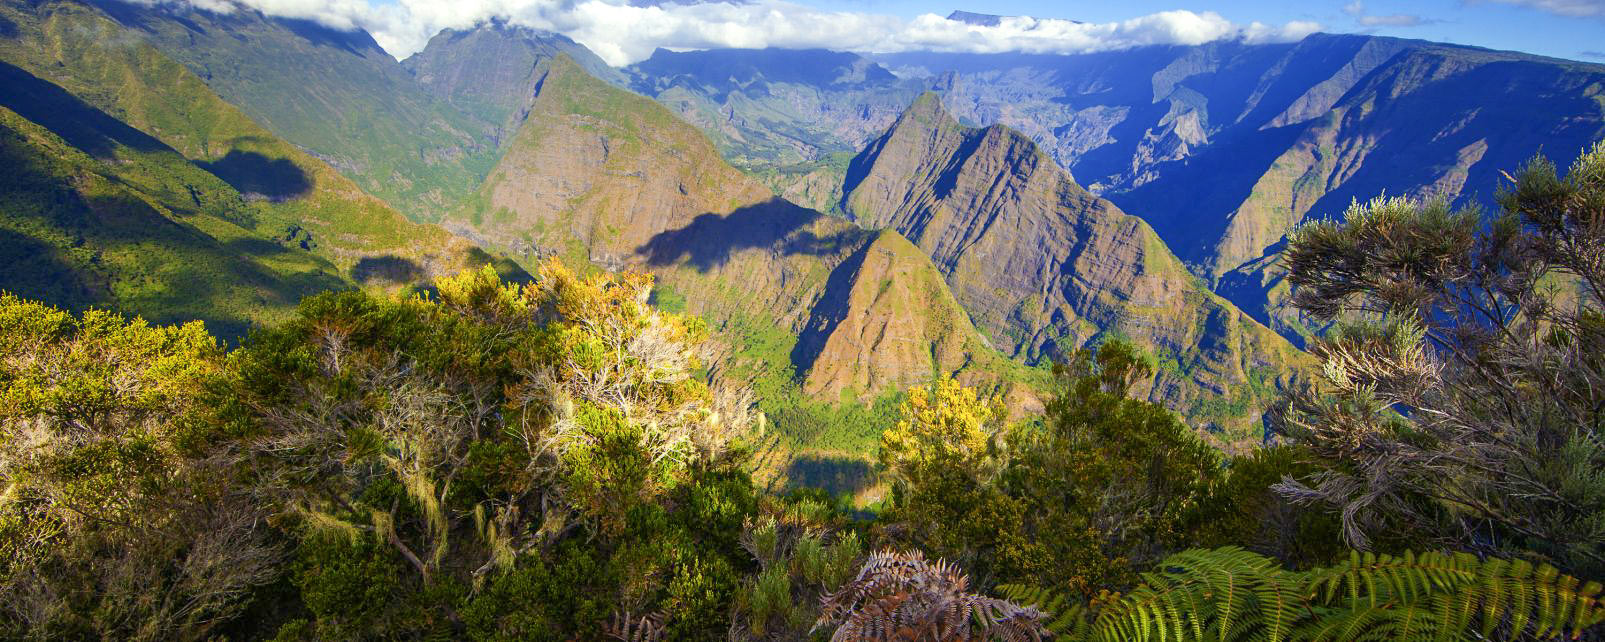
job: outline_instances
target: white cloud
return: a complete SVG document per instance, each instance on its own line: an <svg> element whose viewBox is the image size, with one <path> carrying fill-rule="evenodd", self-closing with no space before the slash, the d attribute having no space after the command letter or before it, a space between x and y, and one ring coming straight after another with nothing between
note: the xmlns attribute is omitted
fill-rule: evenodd
<svg viewBox="0 0 1605 642"><path fill-rule="evenodd" d="M1409 14L1373 15L1368 13L1362 0L1355 0L1343 6L1343 12L1353 17L1359 25L1366 27L1413 27L1434 24L1440 21L1425 18L1419 15Z"/></svg>
<svg viewBox="0 0 1605 642"><path fill-rule="evenodd" d="M610 64L623 65L645 58L656 48L680 49L785 47L884 52L917 50L980 52L1080 53L1158 44L1199 44L1227 38L1256 42L1298 40L1322 28L1318 23L1294 22L1282 25L1236 24L1213 12L1166 11L1119 22L1092 24L1053 19L1004 18L998 26L971 25L928 13L909 20L871 13L826 11L781 0L734 2L625 2L621 0L399 0L394 4L374 4L367 0L134 0L142 2L185 2L215 11L234 1L275 16L311 19L336 29L365 28L389 52L401 59L422 48L432 35L446 28L467 28L494 17L511 23L562 33L589 47Z"/></svg>

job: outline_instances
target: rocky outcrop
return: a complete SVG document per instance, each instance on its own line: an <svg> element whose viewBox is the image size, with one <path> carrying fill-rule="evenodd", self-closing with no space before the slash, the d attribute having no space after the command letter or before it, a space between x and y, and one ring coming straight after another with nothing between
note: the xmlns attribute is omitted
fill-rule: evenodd
<svg viewBox="0 0 1605 642"><path fill-rule="evenodd" d="M1317 34L1295 43L1216 42L1195 46L1156 46L1078 55L984 54L910 52L870 56L905 79L941 93L943 106L963 123L1005 125L1026 135L1089 191L1146 220L1191 271L1253 316L1296 340L1306 329L1285 311L1279 269L1269 254L1292 227L1309 218L1339 216L1352 199L1369 199L1379 193L1436 196L1490 206L1500 176L1539 151L1566 158L1605 134L1605 66L1412 40L1356 35ZM793 162L747 155L748 141L776 135L800 147L835 140L808 123L812 109L802 115L748 119L741 138L722 150L791 199L817 198L816 175L790 169ZM675 87L674 103L704 105L708 119L692 121L712 132L742 115L745 105L687 83ZM901 85L839 96L821 85L814 90L847 108L908 91ZM882 119L839 109L832 113L833 126L849 128ZM771 84L762 67L733 96L761 96Z"/></svg>
<svg viewBox="0 0 1605 642"><path fill-rule="evenodd" d="M1108 336L1127 336L1152 349L1160 359L1161 371L1153 386L1152 397L1199 416L1195 403L1218 396L1238 396L1245 409L1268 394L1271 382L1300 357L1287 342L1209 291L1201 281L1189 273L1146 223L1084 190L1024 135L999 125L978 130L960 125L944 110L936 94L918 99L890 130L855 159L849 170L844 208L866 226L897 230L930 256L959 301L996 347L1031 363L1064 357L1075 349ZM1254 411L1202 413L1218 423L1247 427Z"/></svg>
<svg viewBox="0 0 1605 642"><path fill-rule="evenodd" d="M923 379L920 373L943 374L971 370L994 373L1008 369L998 362L1000 357L975 331L965 311L952 296L939 273L924 254L896 232L884 230L834 268L821 300L815 304L793 355L806 374L804 390L820 398L839 397L842 391L871 391L906 387L911 381Z"/></svg>
<svg viewBox="0 0 1605 642"><path fill-rule="evenodd" d="M724 162L705 136L657 103L602 82L563 56L543 64L531 113L472 204L453 218L451 228L532 261L551 254L607 267L651 270L662 285L715 326L714 374L740 379L792 367L809 392L828 401L901 389L937 374L976 370L979 363L1005 371L1017 367L997 357L980 358L988 350L945 291L929 291L942 280L921 254L899 241L775 198L763 185ZM893 336L904 322L911 325L901 349L854 352L853 345L870 335ZM901 296L871 297L861 291L872 274L896 275ZM761 349L772 340L781 344L778 353Z"/></svg>

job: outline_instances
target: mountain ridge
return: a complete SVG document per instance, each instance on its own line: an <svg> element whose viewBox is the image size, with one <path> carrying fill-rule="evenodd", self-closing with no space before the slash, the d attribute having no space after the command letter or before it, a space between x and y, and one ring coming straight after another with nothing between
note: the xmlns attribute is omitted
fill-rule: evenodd
<svg viewBox="0 0 1605 642"><path fill-rule="evenodd" d="M1082 189L1025 135L1001 125L979 128L964 127L945 110L938 95L928 92L915 101L886 134L853 160L843 208L866 227L895 229L929 255L973 320L1004 353L1029 362L1067 358L1074 350L1113 335L1128 336L1155 350L1163 366L1149 393L1196 417L1200 414L1188 404L1211 395L1249 393L1251 406L1269 393L1263 371L1285 371L1300 360L1295 348L1212 293L1175 258L1146 223ZM1209 419L1247 432L1243 418L1224 413Z"/></svg>
<svg viewBox="0 0 1605 642"><path fill-rule="evenodd" d="M679 111L724 115L725 121L689 118L717 138L726 121L748 123L741 139L725 134L720 149L784 196L823 210L841 203L841 194L827 186L843 181L849 171L842 159L819 150L847 144L826 130L890 125L884 111L860 116L864 104L911 103L919 91L935 90L959 122L975 125L1005 124L1030 137L1088 190L1147 220L1191 271L1254 317L1299 343L1312 332L1281 303L1287 291L1272 253L1290 227L1308 218L1340 215L1351 199L1383 192L1488 204L1492 194L1478 191L1541 149L1565 156L1605 134L1598 87L1602 65L1441 43L1362 35L1316 34L1297 42L1259 44L1225 41L1193 46L1162 45L1078 55L905 52L864 56L901 76L900 83L855 93L756 81L724 94L699 93L687 85L656 96ZM762 111L752 105L773 86L816 93L839 110ZM811 155L780 160L761 154L764 135L792 138ZM1371 138L1388 148L1337 169L1337 147L1362 148ZM1395 104L1394 91L1411 107L1362 117L1365 106ZM1487 137L1488 150L1478 151L1473 138L1450 149L1444 140L1473 133ZM1434 59L1440 69L1464 67L1454 75L1429 72ZM1412 141L1410 131L1431 132Z"/></svg>

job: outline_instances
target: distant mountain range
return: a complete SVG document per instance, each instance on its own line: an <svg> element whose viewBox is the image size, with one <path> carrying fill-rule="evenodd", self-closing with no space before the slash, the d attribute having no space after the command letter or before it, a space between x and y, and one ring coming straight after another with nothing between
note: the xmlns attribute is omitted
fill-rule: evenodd
<svg viewBox="0 0 1605 642"><path fill-rule="evenodd" d="M866 57L832 54L830 68L854 68L872 61L887 73L866 71L864 83L808 82L788 72L810 53L770 54L777 67L749 69L739 87L707 82L707 64L735 52L662 53L631 67L637 89L654 95L709 133L738 165L768 179L778 192L824 210L839 204L841 196L819 187L844 175L840 150L861 148L889 120L885 103L905 103L926 88L940 93L945 108L966 124L1003 124L1031 138L1090 191L1147 220L1183 261L1216 291L1296 341L1311 331L1280 309L1286 293L1273 259L1286 232L1303 220L1340 215L1349 202L1385 192L1489 204L1500 176L1539 152L1566 159L1605 134L1605 66L1451 45L1379 37L1317 34L1296 43L1266 44L1219 42L1196 46L1160 46L1078 55L900 53ZM776 155L774 140L791 141L795 156Z"/></svg>
<svg viewBox="0 0 1605 642"><path fill-rule="evenodd" d="M1151 351L1159 367L1146 392L1227 441L1257 439L1260 409L1308 358L1294 346L1312 330L1281 308L1287 291L1274 256L1287 232L1304 219L1337 215L1350 200L1384 192L1486 202L1501 172L1540 151L1565 157L1605 134L1605 67L1389 38L1315 35L1299 43L1151 47L1076 56L908 53L870 57L822 50L660 51L641 63L614 70L572 39L497 22L436 35L421 52L399 63L365 35L239 9L225 15L173 5L0 0L0 152L11 171L0 177L0 289L70 307L106 306L158 320L205 319L231 337L284 315L300 296L336 287L406 287L464 267L492 264L513 279L554 255L577 267L650 270L659 278L654 303L700 314L715 332L708 376L719 383L752 385L814 415L781 415L769 460L779 470L806 453L865 462L875 433L819 437L814 426L941 374L997 390L1025 409L1044 398L1048 363L1111 337L1129 337Z"/></svg>

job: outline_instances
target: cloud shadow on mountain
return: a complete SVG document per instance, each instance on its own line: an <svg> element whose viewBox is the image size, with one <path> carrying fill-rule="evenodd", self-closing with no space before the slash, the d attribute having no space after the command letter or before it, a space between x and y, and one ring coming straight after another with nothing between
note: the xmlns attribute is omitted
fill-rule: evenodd
<svg viewBox="0 0 1605 642"><path fill-rule="evenodd" d="M823 489L833 495L847 494L852 495L864 491L875 483L875 473L873 465L866 459L831 454L803 454L793 459L786 467L786 478L790 487L799 487Z"/></svg>
<svg viewBox="0 0 1605 642"><path fill-rule="evenodd" d="M232 150L222 159L212 162L198 162L197 164L226 182L247 198L262 198L274 202L288 201L309 194L313 186L310 177L299 167L287 159L273 159L258 153Z"/></svg>
<svg viewBox="0 0 1605 642"><path fill-rule="evenodd" d="M684 227L659 233L635 250L651 267L663 267L685 261L702 273L723 265L734 253L753 248L772 248L785 255L800 254L823 255L838 251L847 239L842 233L823 237L809 228L824 215L778 198L763 203L738 209L724 215L707 213L698 216Z"/></svg>
<svg viewBox="0 0 1605 642"><path fill-rule="evenodd" d="M11 64L0 62L0 96L0 105L51 131L71 145L96 158L110 158L118 146L144 151L172 151L165 144L84 102L64 89Z"/></svg>
<svg viewBox="0 0 1605 642"><path fill-rule="evenodd" d="M351 269L351 277L359 283L368 284L378 281L399 284L413 283L422 279L426 274L424 269L412 260L392 255L361 258Z"/></svg>

